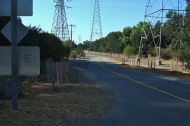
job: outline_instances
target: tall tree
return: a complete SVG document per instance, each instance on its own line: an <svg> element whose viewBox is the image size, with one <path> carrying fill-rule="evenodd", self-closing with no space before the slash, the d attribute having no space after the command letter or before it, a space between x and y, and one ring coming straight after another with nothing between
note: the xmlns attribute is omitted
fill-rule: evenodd
<svg viewBox="0 0 190 126"><path fill-rule="evenodd" d="M189 42L190 44L190 39L189 41L190 35L190 1L187 1L187 5L186 10L187 10L184 21L185 28L184 29L184 34L183 39L186 45L190 45Z"/></svg>
<svg viewBox="0 0 190 126"><path fill-rule="evenodd" d="M63 57L66 55L65 48L61 40L53 34L48 33L43 31L40 27L33 27L29 26L29 32L24 38L18 45L19 46L39 46L40 48L40 59L42 60L46 60L48 58L52 58L56 61L58 61Z"/></svg>
<svg viewBox="0 0 190 126"><path fill-rule="evenodd" d="M114 53L122 53L122 50L126 47L124 47L122 46L122 42L121 37L122 39L122 33L118 31L119 32L112 32L107 35L107 39L108 43L106 44L110 45L111 52ZM121 49L122 47L123 49Z"/></svg>
<svg viewBox="0 0 190 126"><path fill-rule="evenodd" d="M184 30L183 34L184 33L182 37L182 41L184 42L184 47L180 53L180 59L183 61L187 62L188 67L190 64L190 56L189 58L190 54L190 48L189 50L190 46L190 39L189 41L190 35L190 1L188 0L187 1L187 5L186 10L187 10L184 20L185 27Z"/></svg>
<svg viewBox="0 0 190 126"><path fill-rule="evenodd" d="M86 49L90 48L90 44L91 42L87 40L85 41L83 41L83 45L84 49Z"/></svg>
<svg viewBox="0 0 190 126"><path fill-rule="evenodd" d="M123 34L122 41L124 46L129 45L131 45L130 39L130 35L132 32L132 28L130 27L125 27L123 30Z"/></svg>
<svg viewBox="0 0 190 126"><path fill-rule="evenodd" d="M135 49L137 54L137 50L138 51L141 39L141 37L145 35L143 29L145 29L149 26L147 24L149 23L143 22L139 22L137 25L132 27L132 34L131 32L130 37L131 47L132 45Z"/></svg>

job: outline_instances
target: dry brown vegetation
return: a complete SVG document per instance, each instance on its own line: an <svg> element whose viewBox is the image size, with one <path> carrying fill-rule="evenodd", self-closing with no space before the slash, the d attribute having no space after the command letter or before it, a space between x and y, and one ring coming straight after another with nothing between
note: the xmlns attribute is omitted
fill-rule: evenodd
<svg viewBox="0 0 190 126"><path fill-rule="evenodd" d="M175 70L159 69L149 69L145 67L141 67L133 66L125 64L120 64L121 66L129 68L138 70L146 72L150 72L159 74L169 76L178 78L184 80L190 80L190 73L186 72L179 71Z"/></svg>
<svg viewBox="0 0 190 126"><path fill-rule="evenodd" d="M179 61L176 61L176 59L172 61L172 58L171 60L167 60L161 59L162 63L162 65L158 66L156 64L156 69L149 69L148 66L148 61L152 59L153 61L157 59L156 57L145 58L141 58L140 63L140 67L136 67L137 63L135 62L136 56L135 56L132 58L125 58L125 62L123 65L123 59L121 58L126 57L122 54L113 54L105 53L95 52L91 52L85 51L86 55L87 54L97 55L107 57L110 59L109 61L124 67L140 70L146 72L151 72L160 74L169 76L178 78L184 80L190 80L190 69L189 69L186 67L187 63ZM153 68L154 66L154 65L152 66Z"/></svg>
<svg viewBox="0 0 190 126"><path fill-rule="evenodd" d="M106 87L93 85L89 84L63 84L65 85L56 84L56 88L55 92L51 92L51 84L45 83L36 82L32 83L24 82L24 95L19 98L19 111L13 111L10 106L11 106L11 100L0 101L0 125L6 125L4 126L13 125L25 125L29 126L38 125L42 126L49 125L89 125L95 120L103 116L111 110L114 105L116 98L114 94L113 90Z"/></svg>

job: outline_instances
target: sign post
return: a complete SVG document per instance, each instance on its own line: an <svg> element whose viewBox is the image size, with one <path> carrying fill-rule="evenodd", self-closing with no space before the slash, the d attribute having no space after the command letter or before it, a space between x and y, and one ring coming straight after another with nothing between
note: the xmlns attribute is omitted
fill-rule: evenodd
<svg viewBox="0 0 190 126"><path fill-rule="evenodd" d="M32 16L33 12L33 0L0 0L0 16L11 16L11 22L7 24L3 30L1 32L8 38L11 43L11 74L12 78L11 82L12 86L12 109L14 110L18 110L18 97L17 93L18 77L18 54L17 45L23 37L27 34L28 30L19 22L18 21L17 16Z"/></svg>
<svg viewBox="0 0 190 126"><path fill-rule="evenodd" d="M17 24L17 13L18 5L17 7L18 3L17 0L11 0L11 56L12 62L11 66L12 68L12 82L11 80L12 84L12 109L14 110L18 110L18 97L17 93L18 77L18 69L17 52L17 45L18 37L17 39L18 34L17 36L18 31Z"/></svg>

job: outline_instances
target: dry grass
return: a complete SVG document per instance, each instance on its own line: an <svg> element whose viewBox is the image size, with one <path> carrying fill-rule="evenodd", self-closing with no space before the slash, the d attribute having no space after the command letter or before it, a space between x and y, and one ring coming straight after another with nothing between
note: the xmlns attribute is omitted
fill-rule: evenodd
<svg viewBox="0 0 190 126"><path fill-rule="evenodd" d="M56 84L56 92L50 92L51 85L46 83L42 83L36 82L32 83L24 82L24 95L19 98L19 111L14 111L10 108L11 104L11 100L0 101L0 125L6 125L4 126L13 125L23 125L32 126L37 125L44 126L49 125L47 126L54 125L89 125L95 120L101 117L110 111L115 104L116 98L114 94L113 90L106 87L98 86L87 84L68 84L60 85Z"/></svg>

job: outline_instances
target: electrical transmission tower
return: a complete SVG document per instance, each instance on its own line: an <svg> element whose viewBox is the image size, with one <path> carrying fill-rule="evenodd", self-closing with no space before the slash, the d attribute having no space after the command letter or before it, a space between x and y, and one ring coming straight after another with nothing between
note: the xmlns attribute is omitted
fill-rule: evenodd
<svg viewBox="0 0 190 126"><path fill-rule="evenodd" d="M70 36L69 37L69 32L68 27L66 14L65 9L67 7L68 9L67 5L66 7L65 4L64 0L53 0L55 3L56 1L54 16L52 27L52 28L51 32L61 39L63 42L67 40L69 40Z"/></svg>
<svg viewBox="0 0 190 126"><path fill-rule="evenodd" d="M93 19L91 33L90 39L91 43L95 38L99 39L97 38L102 38L102 32L101 19L100 14L99 1L97 0L95 0L94 8Z"/></svg>
<svg viewBox="0 0 190 126"><path fill-rule="evenodd" d="M186 12L185 8L186 6L186 0L147 0L146 5L144 20L144 22L149 22L149 23L144 25L147 25L143 27L143 34L141 38L139 51L139 55L140 55L149 47L143 47L146 46L144 45L149 46L153 44L155 45L158 61L157 63L159 66L161 62L160 59L166 52L163 52L163 54L160 53L162 53L161 48L162 45L171 45L171 44L175 46L178 44L183 45L182 41L181 41L179 36L182 34L183 34L184 22L184 16ZM169 18L173 18L169 16L173 13L176 17L172 21L168 21ZM169 25L174 27L176 28L172 29L163 26ZM166 32L171 33L167 36L163 36L164 32ZM169 43L168 44L168 39L171 42ZM145 43L148 41L150 43ZM151 39L151 43L150 41Z"/></svg>

